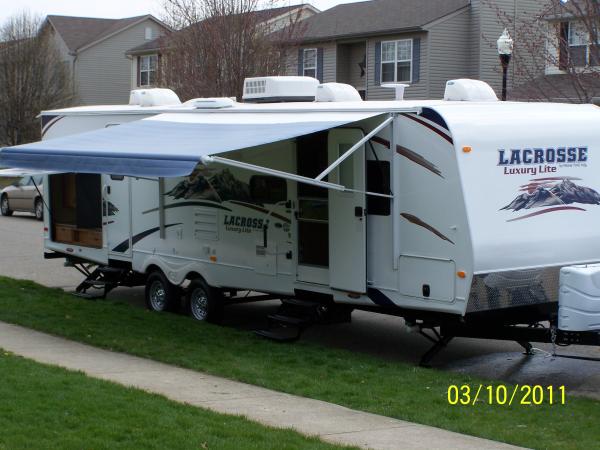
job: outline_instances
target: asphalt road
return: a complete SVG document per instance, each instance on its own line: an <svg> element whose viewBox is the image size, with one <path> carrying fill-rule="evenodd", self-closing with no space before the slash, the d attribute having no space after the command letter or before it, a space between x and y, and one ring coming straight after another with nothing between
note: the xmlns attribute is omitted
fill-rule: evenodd
<svg viewBox="0 0 600 450"><path fill-rule="evenodd" d="M600 399L600 362L550 357L551 346L546 344L535 344L542 350L533 356L523 356L521 347L513 342L470 339L456 339L432 361L435 368L467 373L490 379L499 379L509 382L522 384L563 385L567 386L567 394L591 396ZM430 347L430 343L420 335L408 332L401 318L358 311L354 311L351 324L316 326L307 330L302 338L328 346L342 348L378 356L389 360L402 361L417 364L422 354ZM72 290L83 278L75 269L63 267L63 260L43 260L42 224L29 215L16 214L12 217L0 217L0 274L9 277L34 280L44 285ZM266 316L278 307L278 301L228 306L224 325L251 330L263 328ZM126 300L143 308L143 288L118 288L109 295ZM600 348L573 346L557 350L561 354L578 355L600 358Z"/></svg>

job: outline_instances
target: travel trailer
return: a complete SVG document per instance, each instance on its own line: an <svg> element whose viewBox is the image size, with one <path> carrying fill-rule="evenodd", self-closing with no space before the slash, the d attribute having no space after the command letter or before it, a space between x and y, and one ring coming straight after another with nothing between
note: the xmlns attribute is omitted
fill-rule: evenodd
<svg viewBox="0 0 600 450"><path fill-rule="evenodd" d="M310 321L348 321L353 308L405 317L407 325L436 341L424 363L455 336L517 340L530 352L529 341L600 345L600 264L600 192L600 182L594 160L600 157L600 109L593 105L499 102L489 85L473 80L450 80L443 101L362 101L352 87L301 77L269 77L246 79L243 104L229 98L195 99L182 104L170 90L133 91L130 105L69 108L41 113L43 141L0 150L0 165L32 171L46 171L44 229L46 258L62 257L87 275L78 292L145 284L147 306L160 311L178 308L183 297L193 318L216 321L223 313L223 305L239 301L282 299L282 306L262 335L277 339L295 338Z"/></svg>

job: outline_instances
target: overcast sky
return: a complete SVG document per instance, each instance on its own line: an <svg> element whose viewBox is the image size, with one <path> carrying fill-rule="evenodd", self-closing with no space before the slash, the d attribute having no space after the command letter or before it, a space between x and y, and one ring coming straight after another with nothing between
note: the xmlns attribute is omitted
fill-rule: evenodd
<svg viewBox="0 0 600 450"><path fill-rule="evenodd" d="M50 14L80 16L95 17L118 18L134 16L150 13L160 17L163 0L0 0L0 21L4 21L8 17L25 9L43 16ZM279 2L282 6L307 2L322 10L330 8L338 4L355 2L360 0L284 0Z"/></svg>

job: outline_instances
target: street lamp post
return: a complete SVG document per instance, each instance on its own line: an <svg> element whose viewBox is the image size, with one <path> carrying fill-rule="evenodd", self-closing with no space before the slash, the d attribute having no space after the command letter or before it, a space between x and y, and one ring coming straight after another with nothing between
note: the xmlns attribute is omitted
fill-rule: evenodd
<svg viewBox="0 0 600 450"><path fill-rule="evenodd" d="M507 29L505 29L500 37L497 42L497 46L503 72L502 89L502 101L506 101L507 97L507 78L508 68L513 50L513 41L509 34Z"/></svg>

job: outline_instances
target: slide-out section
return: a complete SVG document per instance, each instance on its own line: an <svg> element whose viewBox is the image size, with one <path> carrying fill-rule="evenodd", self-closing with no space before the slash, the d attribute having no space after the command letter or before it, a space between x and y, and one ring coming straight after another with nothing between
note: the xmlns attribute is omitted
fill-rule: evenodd
<svg viewBox="0 0 600 450"><path fill-rule="evenodd" d="M49 185L51 217L51 235L52 241L62 243L94 248L102 248L103 243L102 234L102 223L101 176L94 174L82 174L66 173L49 176Z"/></svg>

